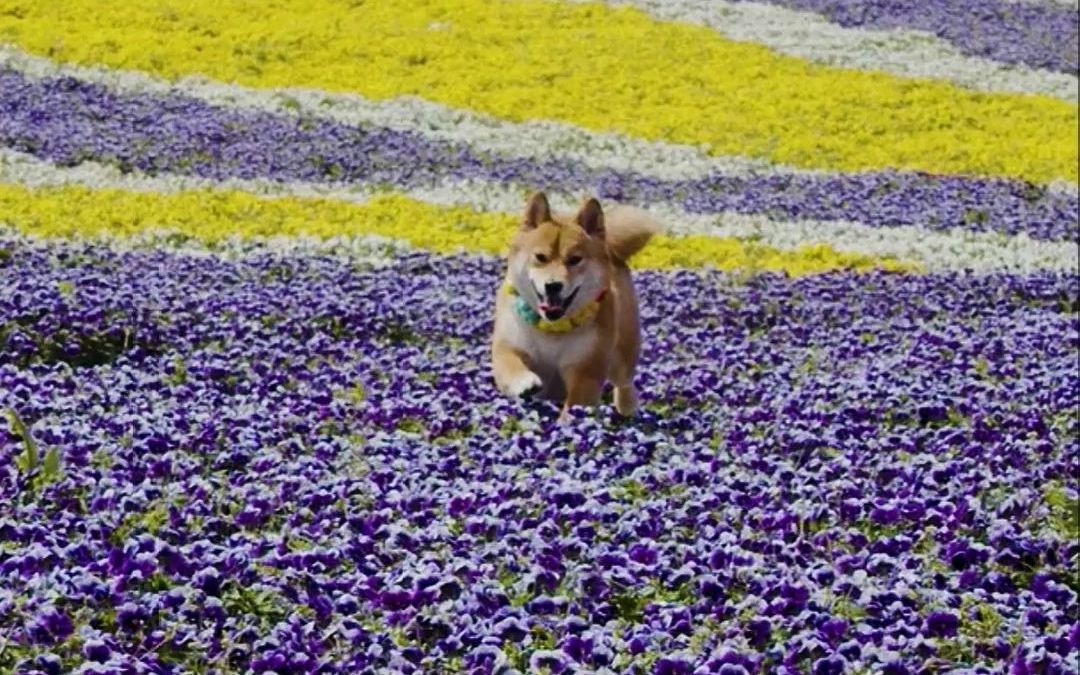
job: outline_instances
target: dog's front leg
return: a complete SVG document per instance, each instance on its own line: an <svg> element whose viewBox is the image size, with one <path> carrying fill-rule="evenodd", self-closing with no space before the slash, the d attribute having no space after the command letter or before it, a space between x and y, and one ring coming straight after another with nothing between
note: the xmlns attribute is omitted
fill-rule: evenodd
<svg viewBox="0 0 1080 675"><path fill-rule="evenodd" d="M498 389L508 396L518 397L532 395L539 392L543 386L541 378L527 366L521 354L509 344L497 340L493 345L492 352L492 363L494 376Z"/></svg>
<svg viewBox="0 0 1080 675"><path fill-rule="evenodd" d="M564 370L562 374L566 387L566 398L558 422L563 423L569 420L569 407L574 406L592 406L598 403L602 393L605 378L602 370L575 368L569 368Z"/></svg>

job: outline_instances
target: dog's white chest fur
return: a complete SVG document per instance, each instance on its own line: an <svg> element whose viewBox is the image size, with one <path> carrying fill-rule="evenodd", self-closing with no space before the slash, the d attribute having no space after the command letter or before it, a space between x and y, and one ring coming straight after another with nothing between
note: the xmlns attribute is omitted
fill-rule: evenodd
<svg viewBox="0 0 1080 675"><path fill-rule="evenodd" d="M541 331L527 324L518 317L514 316L506 322L504 338L532 361L540 376L546 380L551 377L557 377L563 369L580 363L589 358L598 338L595 325L582 326L568 333L552 334Z"/></svg>

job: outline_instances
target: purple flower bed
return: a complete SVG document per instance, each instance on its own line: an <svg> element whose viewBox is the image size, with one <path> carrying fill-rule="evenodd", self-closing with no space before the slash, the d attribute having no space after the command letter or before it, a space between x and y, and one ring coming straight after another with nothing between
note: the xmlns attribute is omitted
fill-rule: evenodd
<svg viewBox="0 0 1080 675"><path fill-rule="evenodd" d="M117 253L85 244L38 246L4 238L0 248L0 403L17 413L0 434L0 672L491 673L495 672L762 673L1070 672L1080 651L1076 526L1078 275L1074 274L914 276L837 273L796 280L766 274L740 283L717 273L639 273L647 340L639 382L647 408L635 423L621 424L606 410L558 430L547 404L518 404L497 396L488 375L486 337L500 264L487 258L408 255L381 271L342 258L254 255L237 262L159 252Z"/></svg>
<svg viewBox="0 0 1080 675"><path fill-rule="evenodd" d="M772 4L820 13L841 26L886 29L914 29L929 32L951 43L964 53L1008 63L1074 74L1078 74L1078 36L1080 32L1080 17L1075 7L1051 3L1017 2L1013 0L858 0L765 0Z"/></svg>
<svg viewBox="0 0 1080 675"><path fill-rule="evenodd" d="M426 185L448 178L477 178L576 193L591 190L601 198L633 203L670 202L695 213L735 212L785 218L856 221L877 226L913 225L938 230L958 229L1027 234L1037 239L1079 239L1080 199L1016 181L897 172L821 175L736 177L715 175L695 180L659 180L631 172L601 171L568 160L505 157L479 153L465 146L431 140L414 133L347 125L262 112L222 109L184 96L118 95L100 86L69 78L30 81L15 72L0 70L0 144L61 165L75 165L88 160L114 164L127 171L192 175L218 180L230 178L380 184L405 188Z"/></svg>

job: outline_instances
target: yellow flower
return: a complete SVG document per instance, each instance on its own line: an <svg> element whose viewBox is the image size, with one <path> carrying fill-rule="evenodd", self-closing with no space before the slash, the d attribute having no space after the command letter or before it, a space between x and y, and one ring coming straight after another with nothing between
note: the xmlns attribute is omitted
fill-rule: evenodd
<svg viewBox="0 0 1080 675"><path fill-rule="evenodd" d="M326 237L374 235L400 239L417 248L448 254L462 250L490 254L502 253L516 225L514 216L500 213L478 213L468 208L436 206L395 194L381 195L362 205L328 199L283 197L266 198L239 191L203 190L162 194L69 186L34 189L19 185L0 184L0 211L3 221L26 233L47 237L74 237L99 235L130 236L153 231L169 231L212 243L231 237L306 236ZM725 270L783 271L796 276L839 268L913 270L918 268L894 260L837 252L825 245L808 246L796 251L783 251L738 239L702 236L674 237L662 235L655 238L634 260L635 267L662 269L710 266Z"/></svg>

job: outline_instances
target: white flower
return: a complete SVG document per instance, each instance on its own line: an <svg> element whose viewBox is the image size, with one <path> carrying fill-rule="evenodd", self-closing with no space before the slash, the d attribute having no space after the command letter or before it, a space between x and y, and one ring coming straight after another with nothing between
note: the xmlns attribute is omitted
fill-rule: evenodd
<svg viewBox="0 0 1080 675"><path fill-rule="evenodd" d="M974 90L992 92L1037 93L1075 103L1078 99L1078 79L1073 75L1009 64L965 55L951 44L927 32L912 30L880 30L843 27L816 13L785 8L765 3L688 0L606 0L607 4L633 6L659 19L697 24L709 27L731 40L761 44L777 52L811 61L840 67L884 72L905 77L940 79Z"/></svg>

